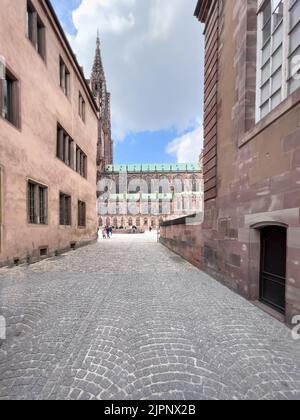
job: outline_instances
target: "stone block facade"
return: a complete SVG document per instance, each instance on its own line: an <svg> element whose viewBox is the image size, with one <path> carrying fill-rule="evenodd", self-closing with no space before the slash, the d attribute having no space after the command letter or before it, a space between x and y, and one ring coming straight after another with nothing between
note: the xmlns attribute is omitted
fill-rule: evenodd
<svg viewBox="0 0 300 420"><path fill-rule="evenodd" d="M195 14L206 26L206 35L215 11L219 9L217 61L218 65L216 82L217 100L217 128L213 129L217 134L216 191L215 197L206 194L205 201L204 221L202 225L201 242L198 246L198 253L201 257L200 267L226 285L251 300L262 300L263 249L262 242L263 231L266 227L275 228L284 228L287 235L286 252L285 301L285 318L287 323L291 322L294 316L300 314L300 122L300 93L297 89L263 118L257 119L256 112L257 78L258 4L256 0L238 0L233 2L228 0L199 0ZM205 96L207 101L210 88L207 82L209 75L205 78ZM210 169L209 158L204 161L204 174ZM205 147L211 135L210 131L205 131ZM213 41L206 36L206 48L210 48ZM271 248L269 252L275 265L276 257ZM172 233L162 232L166 237ZM190 256L194 252L188 247ZM185 239L181 238L179 242L184 243ZM188 252L181 249L180 254ZM205 107L205 118L208 118Z"/></svg>
<svg viewBox="0 0 300 420"><path fill-rule="evenodd" d="M165 222L162 223L160 229L160 242L175 253L183 257L192 264L199 268L202 268L202 228L201 224L193 222L193 217L185 217L175 221Z"/></svg>

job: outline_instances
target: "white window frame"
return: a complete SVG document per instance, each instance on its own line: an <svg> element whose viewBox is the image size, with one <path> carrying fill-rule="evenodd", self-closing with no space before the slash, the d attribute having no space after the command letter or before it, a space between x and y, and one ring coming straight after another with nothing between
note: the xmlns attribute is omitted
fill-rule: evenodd
<svg viewBox="0 0 300 420"><path fill-rule="evenodd" d="M281 103L289 96L288 90L290 77L289 76L290 38L290 12L292 4L292 0L283 0L283 22L282 61L282 80L281 84L282 88L281 93ZM263 117L261 113L262 103L262 76L263 58L262 53L264 45L263 44L263 10L265 5L269 0L258 0L257 19L258 26L257 27L257 72L256 95L256 122L258 123ZM276 74L276 71L272 74L272 43L273 37L271 36L270 71L270 75L268 80L270 81L270 90L272 89L272 75ZM271 103L272 95L270 91L269 99L269 110L266 115L270 114L276 107L272 108ZM274 9L272 7L272 14ZM272 35L273 33L273 27L272 29ZM277 93L275 92L273 96Z"/></svg>

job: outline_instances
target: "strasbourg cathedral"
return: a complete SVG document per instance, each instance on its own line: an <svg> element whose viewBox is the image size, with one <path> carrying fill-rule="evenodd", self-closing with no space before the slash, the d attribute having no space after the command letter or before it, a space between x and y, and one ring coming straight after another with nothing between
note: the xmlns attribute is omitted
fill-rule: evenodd
<svg viewBox="0 0 300 420"><path fill-rule="evenodd" d="M107 85L101 56L100 39L98 33L95 57L90 82L91 89L100 110L100 116L98 126L97 162L97 178L98 218L99 226L111 226L117 230L130 230L134 227L142 232L151 229L159 229L161 222L189 215L203 215L203 176L201 158L197 164L138 164L118 165L113 163L113 141L111 137L111 121L110 94L107 90Z"/></svg>
<svg viewBox="0 0 300 420"><path fill-rule="evenodd" d="M103 172L106 166L112 164L113 160L113 141L111 137L111 121L110 98L110 94L107 89L106 79L101 56L100 41L99 34L98 32L96 44L96 51L90 82L90 86L94 97L100 109L100 116L98 126L97 160L97 166L100 174Z"/></svg>

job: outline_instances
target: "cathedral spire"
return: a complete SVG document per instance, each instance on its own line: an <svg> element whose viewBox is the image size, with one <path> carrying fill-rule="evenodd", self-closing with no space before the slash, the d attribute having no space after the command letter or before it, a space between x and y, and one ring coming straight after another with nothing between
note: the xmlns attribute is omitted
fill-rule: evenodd
<svg viewBox="0 0 300 420"><path fill-rule="evenodd" d="M110 95L107 90L105 74L101 54L101 46L99 30L97 32L95 57L91 75L90 84L93 95L99 106L100 112L99 112L97 158L98 166L102 171L105 166L111 164L113 160L113 142L111 138L111 125L110 102Z"/></svg>
<svg viewBox="0 0 300 420"><path fill-rule="evenodd" d="M94 62L92 71L92 75L91 79L92 81L103 82L105 83L105 75L102 61L101 52L101 44L100 39L99 30L97 31L96 48Z"/></svg>

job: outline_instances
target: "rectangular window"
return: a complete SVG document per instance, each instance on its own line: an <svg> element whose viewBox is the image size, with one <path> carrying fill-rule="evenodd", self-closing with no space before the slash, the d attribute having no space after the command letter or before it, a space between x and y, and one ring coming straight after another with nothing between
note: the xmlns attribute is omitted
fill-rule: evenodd
<svg viewBox="0 0 300 420"><path fill-rule="evenodd" d="M19 84L17 80L10 71L6 68L4 80L0 80L0 115L9 122L18 128L20 124L19 109Z"/></svg>
<svg viewBox="0 0 300 420"><path fill-rule="evenodd" d="M71 197L65 194L61 193L60 194L60 225L65 226L71 226Z"/></svg>
<svg viewBox="0 0 300 420"><path fill-rule="evenodd" d="M87 178L87 157L85 153L77 146L76 153L76 171L83 177Z"/></svg>
<svg viewBox="0 0 300 420"><path fill-rule="evenodd" d="M32 4L29 0L27 3L27 35L29 39L32 43L36 50L44 60L45 56L45 27L43 23Z"/></svg>
<svg viewBox="0 0 300 420"><path fill-rule="evenodd" d="M291 94L300 87L300 0L291 0L290 8L289 13L290 13L289 28L289 35L290 39L288 55L288 94Z"/></svg>
<svg viewBox="0 0 300 420"><path fill-rule="evenodd" d="M72 139L64 129L58 124L57 129L57 157L61 160L68 166L73 169L74 169L74 153L75 147L74 142Z"/></svg>
<svg viewBox="0 0 300 420"><path fill-rule="evenodd" d="M29 223L34 224L36 223L36 215L35 208L36 210L35 197L35 184L34 184L30 182L28 184L28 215Z"/></svg>
<svg viewBox="0 0 300 420"><path fill-rule="evenodd" d="M87 157L85 153L77 146L73 140L63 128L58 123L57 128L57 135L56 156L68 166L72 169L77 171L81 176L87 178Z"/></svg>
<svg viewBox="0 0 300 420"><path fill-rule="evenodd" d="M86 227L86 203L81 201L78 201L78 226L81 227Z"/></svg>
<svg viewBox="0 0 300 420"><path fill-rule="evenodd" d="M83 121L84 123L85 121L85 102L81 93L79 91L79 115Z"/></svg>
<svg viewBox="0 0 300 420"><path fill-rule="evenodd" d="M70 73L64 62L62 58L60 56L60 86L62 89L65 95L68 97L70 96Z"/></svg>
<svg viewBox="0 0 300 420"><path fill-rule="evenodd" d="M40 224L46 224L46 189L43 187L39 186L39 218Z"/></svg>
<svg viewBox="0 0 300 420"><path fill-rule="evenodd" d="M300 0L258 0L259 9L258 20L258 71L257 102L257 121L263 118L267 115L300 86Z"/></svg>
<svg viewBox="0 0 300 420"><path fill-rule="evenodd" d="M47 225L47 195L48 191L47 187L38 184L32 181L28 181L28 221L30 224L34 224Z"/></svg>

